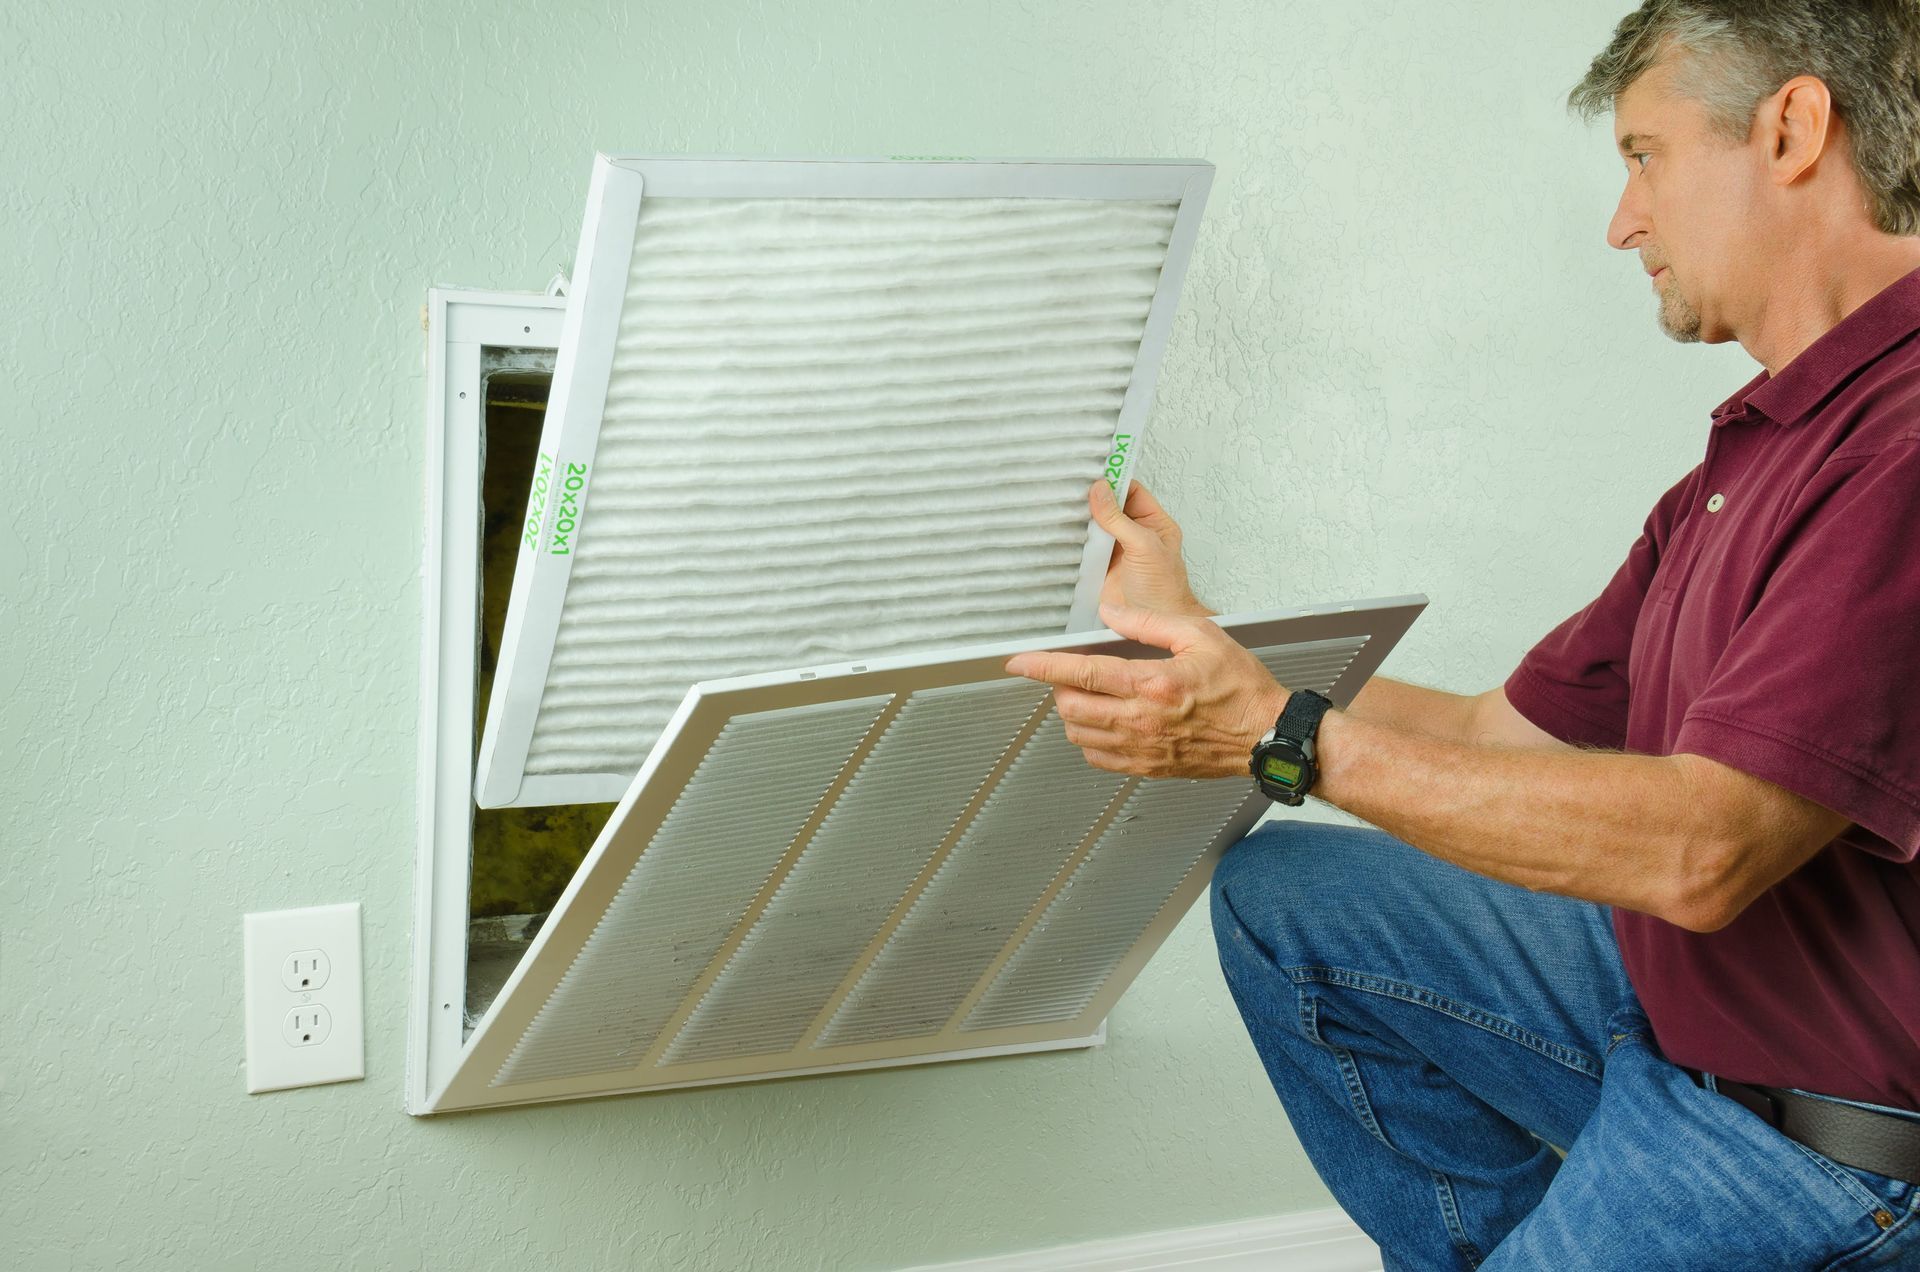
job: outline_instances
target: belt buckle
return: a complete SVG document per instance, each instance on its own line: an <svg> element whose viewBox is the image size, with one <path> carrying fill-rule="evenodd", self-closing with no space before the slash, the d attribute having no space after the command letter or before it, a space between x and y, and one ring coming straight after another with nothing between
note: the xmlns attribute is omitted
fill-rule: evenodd
<svg viewBox="0 0 1920 1272"><path fill-rule="evenodd" d="M1730 1083L1717 1079L1716 1084L1721 1092L1757 1115L1771 1127L1780 1128L1783 1118L1782 1104L1771 1092L1742 1083Z"/></svg>

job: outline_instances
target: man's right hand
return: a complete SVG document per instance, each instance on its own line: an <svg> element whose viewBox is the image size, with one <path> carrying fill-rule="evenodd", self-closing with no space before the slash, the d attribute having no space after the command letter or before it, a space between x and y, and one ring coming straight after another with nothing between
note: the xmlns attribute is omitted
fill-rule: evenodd
<svg viewBox="0 0 1920 1272"><path fill-rule="evenodd" d="M1104 478L1095 480L1089 491L1089 508L1094 521L1116 539L1115 549L1100 595L1101 603L1200 617L1211 617L1213 613L1193 595L1181 553L1181 532L1177 523L1139 481L1132 482L1123 511Z"/></svg>

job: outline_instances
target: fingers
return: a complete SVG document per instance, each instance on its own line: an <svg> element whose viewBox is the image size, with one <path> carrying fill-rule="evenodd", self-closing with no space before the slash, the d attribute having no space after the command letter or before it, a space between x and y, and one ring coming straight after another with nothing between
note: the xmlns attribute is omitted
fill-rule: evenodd
<svg viewBox="0 0 1920 1272"><path fill-rule="evenodd" d="M1013 656L1004 666L1009 674L1094 693L1116 696L1129 696L1133 688L1132 668L1127 660L1105 655L1081 655L1059 652L1032 652Z"/></svg>
<svg viewBox="0 0 1920 1272"><path fill-rule="evenodd" d="M1130 486L1124 509L1129 518L1163 536L1170 535L1177 536L1180 532L1177 522L1139 480L1135 479Z"/></svg>
<svg viewBox="0 0 1920 1272"><path fill-rule="evenodd" d="M1062 719L1070 725L1106 729L1114 727L1119 718L1124 699L1116 696L1095 693L1068 686L1056 686L1054 690L1055 708Z"/></svg>
<svg viewBox="0 0 1920 1272"><path fill-rule="evenodd" d="M1069 743L1083 749L1105 749L1117 751L1123 750L1130 741L1129 737L1120 731L1065 721L1064 736Z"/></svg>
<svg viewBox="0 0 1920 1272"><path fill-rule="evenodd" d="M1136 480L1130 485L1124 511L1104 479L1096 479L1088 491L1088 507L1094 521L1114 539L1121 550L1115 557L1116 568L1123 554L1148 560L1170 552L1177 561L1181 550L1182 532L1178 524L1144 485Z"/></svg>
<svg viewBox="0 0 1920 1272"><path fill-rule="evenodd" d="M1102 604L1099 611L1101 617L1113 631L1125 637L1179 654L1194 647L1207 637L1206 629L1219 630L1213 623L1201 619L1120 605Z"/></svg>
<svg viewBox="0 0 1920 1272"><path fill-rule="evenodd" d="M1109 771L1141 775L1139 767L1127 757L1117 753L1100 749L1083 749L1083 754L1088 764L1093 767Z"/></svg>
<svg viewBox="0 0 1920 1272"><path fill-rule="evenodd" d="M1158 539L1151 530L1137 524L1124 513L1104 477L1093 482L1088 495L1089 510L1096 523L1124 547L1140 550L1157 545Z"/></svg>

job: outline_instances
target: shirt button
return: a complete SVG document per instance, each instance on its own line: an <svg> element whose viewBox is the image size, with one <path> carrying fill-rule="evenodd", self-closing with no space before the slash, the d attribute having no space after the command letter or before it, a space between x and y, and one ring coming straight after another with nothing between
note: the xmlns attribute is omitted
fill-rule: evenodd
<svg viewBox="0 0 1920 1272"><path fill-rule="evenodd" d="M1709 513L1717 513L1725 505L1725 496L1721 493L1714 493L1707 501L1706 508Z"/></svg>

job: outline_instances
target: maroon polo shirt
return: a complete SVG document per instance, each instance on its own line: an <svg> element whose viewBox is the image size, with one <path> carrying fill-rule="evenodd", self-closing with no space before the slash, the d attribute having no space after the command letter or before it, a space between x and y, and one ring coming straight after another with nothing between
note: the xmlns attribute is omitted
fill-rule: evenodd
<svg viewBox="0 0 1920 1272"><path fill-rule="evenodd" d="M1713 412L1704 461L1659 500L1626 559L1598 598L1554 629L1523 660L1504 687L1516 710L1565 742L1646 754L1704 756L1801 794L1851 820L1849 828L1719 931L1702 934L1620 907L1612 917L1626 969L1670 1060L1731 1078L1920 1110L1920 621L1920 270L1871 298L1770 379L1764 372Z"/></svg>

